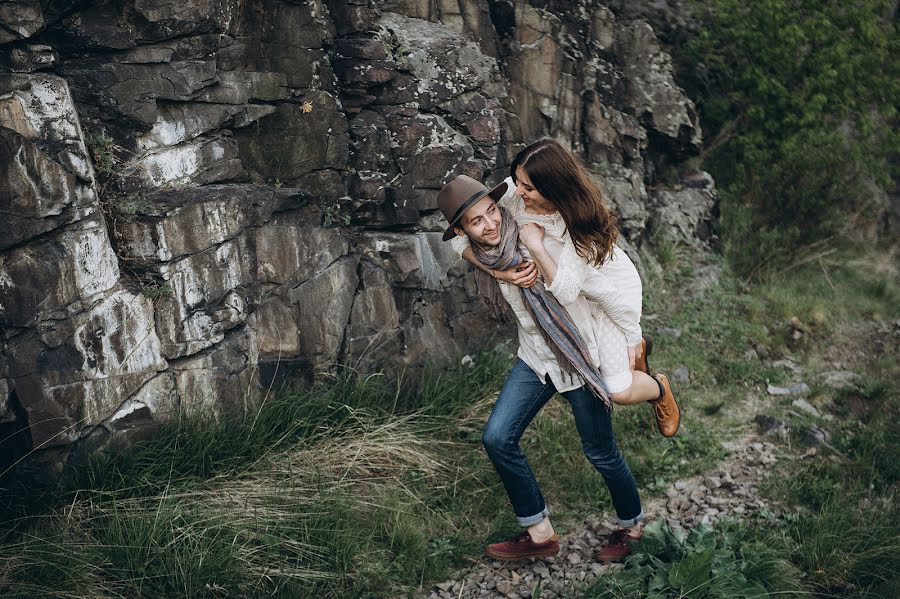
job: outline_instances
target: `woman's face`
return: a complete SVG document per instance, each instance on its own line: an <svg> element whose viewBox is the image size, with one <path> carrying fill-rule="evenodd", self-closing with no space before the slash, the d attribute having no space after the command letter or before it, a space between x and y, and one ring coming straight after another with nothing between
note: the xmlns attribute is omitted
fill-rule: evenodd
<svg viewBox="0 0 900 599"><path fill-rule="evenodd" d="M516 179L517 185L516 190L516 194L522 197L524 203L527 209L534 211L545 213L557 212L557 209L554 204L543 196L532 184L529 177L522 166L519 166L516 171Z"/></svg>

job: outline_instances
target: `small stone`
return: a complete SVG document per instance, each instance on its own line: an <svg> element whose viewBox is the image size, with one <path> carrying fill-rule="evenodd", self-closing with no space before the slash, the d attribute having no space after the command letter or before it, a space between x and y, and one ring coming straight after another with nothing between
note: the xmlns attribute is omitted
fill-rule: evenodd
<svg viewBox="0 0 900 599"><path fill-rule="evenodd" d="M450 591L454 584L451 580L446 582L440 583L435 586L442 591Z"/></svg>
<svg viewBox="0 0 900 599"><path fill-rule="evenodd" d="M740 450L742 447L740 443L732 441L722 441L721 445L723 449L730 453L734 453Z"/></svg>
<svg viewBox="0 0 900 599"><path fill-rule="evenodd" d="M743 353L743 358L748 361L755 361L759 359L759 356L754 348L749 348Z"/></svg>
<svg viewBox="0 0 900 599"><path fill-rule="evenodd" d="M673 339L678 339L681 335L681 331L677 329L668 327L662 327L657 329L657 333L662 336L667 337Z"/></svg>
<svg viewBox="0 0 900 599"><path fill-rule="evenodd" d="M676 368L672 375L672 381L678 383L687 384L690 382L689 369L685 366L681 366Z"/></svg>
<svg viewBox="0 0 900 599"><path fill-rule="evenodd" d="M821 377L821 381L830 388L835 390L854 389L858 389L863 381L862 377L858 374L851 371L843 370L824 372Z"/></svg>
<svg viewBox="0 0 900 599"><path fill-rule="evenodd" d="M575 565L579 564L583 561L582 560L581 556L577 553L571 553L567 555L567 560L570 564Z"/></svg>
<svg viewBox="0 0 900 599"><path fill-rule="evenodd" d="M802 370L799 364L794 360L790 358L785 358L778 360L774 361L767 365L776 368L782 368L790 371L798 375Z"/></svg>
<svg viewBox="0 0 900 599"><path fill-rule="evenodd" d="M805 432L805 439L808 444L814 447L823 445L828 442L830 436L827 431L817 426L810 426Z"/></svg>
<svg viewBox="0 0 900 599"><path fill-rule="evenodd" d="M791 396L800 397L808 395L811 391L807 384L803 382L798 382L785 387L783 386L767 385L767 391L769 395L776 396Z"/></svg>
<svg viewBox="0 0 900 599"><path fill-rule="evenodd" d="M507 580L497 580L495 587L496 591L504 595L514 592L514 586L511 581Z"/></svg>
<svg viewBox="0 0 900 599"><path fill-rule="evenodd" d="M721 482L719 478L710 476L704 479L704 484L710 489L717 489L721 487Z"/></svg>
<svg viewBox="0 0 900 599"><path fill-rule="evenodd" d="M792 401L792 405L797 408L809 415L817 418L821 416L820 412L811 404L807 400L803 399L796 399Z"/></svg>
<svg viewBox="0 0 900 599"><path fill-rule="evenodd" d="M773 417L766 415L760 414L755 417L755 421L760 432L769 437L777 439L782 442L787 440L789 429L785 422Z"/></svg>
<svg viewBox="0 0 900 599"><path fill-rule="evenodd" d="M687 481L679 480L674 483L674 486L676 490L683 491L688 490L691 486Z"/></svg>

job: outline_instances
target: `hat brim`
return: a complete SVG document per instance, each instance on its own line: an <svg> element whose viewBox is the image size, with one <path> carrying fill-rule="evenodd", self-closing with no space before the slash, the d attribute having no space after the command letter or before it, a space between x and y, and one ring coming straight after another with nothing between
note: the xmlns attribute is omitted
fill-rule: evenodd
<svg viewBox="0 0 900 599"><path fill-rule="evenodd" d="M459 212L459 216L452 222L450 222L442 237L442 241L448 241L457 235L454 229L459 223L462 217L469 208L486 196L489 196L496 202L503 198L508 190L508 183L504 180L493 188L480 195L475 196L467 202Z"/></svg>

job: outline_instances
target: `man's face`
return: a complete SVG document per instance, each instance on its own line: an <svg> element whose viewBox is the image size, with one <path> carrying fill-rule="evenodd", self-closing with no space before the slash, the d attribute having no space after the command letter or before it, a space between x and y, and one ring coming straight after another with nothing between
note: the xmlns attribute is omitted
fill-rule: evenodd
<svg viewBox="0 0 900 599"><path fill-rule="evenodd" d="M463 234L467 235L470 241L486 247L497 247L500 242L500 230L502 221L501 210L490 196L485 196L466 211L460 220L461 227L455 227L454 229L458 235Z"/></svg>

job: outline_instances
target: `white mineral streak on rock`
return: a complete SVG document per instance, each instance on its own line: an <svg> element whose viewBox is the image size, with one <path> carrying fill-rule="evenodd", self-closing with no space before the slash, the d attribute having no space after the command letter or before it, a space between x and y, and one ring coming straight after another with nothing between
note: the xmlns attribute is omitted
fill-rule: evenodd
<svg viewBox="0 0 900 599"><path fill-rule="evenodd" d="M65 243L70 246L69 250L73 258L74 274L76 287L81 297L89 297L95 294L109 290L116 284L120 276L117 259L113 251L105 228L94 227L83 231L79 231L74 235L65 237Z"/></svg>
<svg viewBox="0 0 900 599"><path fill-rule="evenodd" d="M417 233L415 237L417 242L418 251L425 289L439 290L447 284L447 272L455 264L458 257L450 244L442 241L442 233Z"/></svg>
<svg viewBox="0 0 900 599"><path fill-rule="evenodd" d="M178 121L173 122L164 120L160 114L150 132L138 138L138 146L145 151L161 147L175 145L187 139L187 131L184 122Z"/></svg>
<svg viewBox="0 0 900 599"><path fill-rule="evenodd" d="M137 166L142 170L150 183L156 187L186 179L198 172L200 161L199 153L201 149L201 144L193 144L184 146L176 147L149 154L140 160Z"/></svg>
<svg viewBox="0 0 900 599"><path fill-rule="evenodd" d="M65 80L56 76L40 74L30 76L31 87L28 107L26 114L30 120L34 129L41 132L43 137L51 141L74 140L81 139L77 118L72 100Z"/></svg>
<svg viewBox="0 0 900 599"><path fill-rule="evenodd" d="M160 341L156 333L149 300L142 295L119 289L93 307L83 316L83 320L75 329L73 340L75 346L85 357L86 363L97 364L92 368L86 364L82 369L90 371L92 379L99 379L149 371L155 372L164 369L166 364L160 353Z"/></svg>

